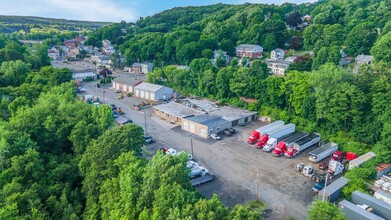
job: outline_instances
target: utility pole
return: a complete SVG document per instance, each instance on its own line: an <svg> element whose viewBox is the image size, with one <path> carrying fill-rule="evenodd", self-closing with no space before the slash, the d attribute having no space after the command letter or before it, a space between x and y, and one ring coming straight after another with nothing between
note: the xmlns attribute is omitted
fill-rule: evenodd
<svg viewBox="0 0 391 220"><path fill-rule="evenodd" d="M191 146L191 153L194 159L193 146L193 135L191 135L191 140L190 138Z"/></svg>
<svg viewBox="0 0 391 220"><path fill-rule="evenodd" d="M144 113L144 117L145 129L145 135L147 135L147 126L146 113L145 108L143 108Z"/></svg>
<svg viewBox="0 0 391 220"><path fill-rule="evenodd" d="M260 202L259 201L259 185L260 183L259 172L257 172L256 181L256 203Z"/></svg>
<svg viewBox="0 0 391 220"><path fill-rule="evenodd" d="M322 201L325 202L325 196L327 184L327 180L328 180L329 173L327 173L325 177L326 178L325 181L324 189L323 190Z"/></svg>

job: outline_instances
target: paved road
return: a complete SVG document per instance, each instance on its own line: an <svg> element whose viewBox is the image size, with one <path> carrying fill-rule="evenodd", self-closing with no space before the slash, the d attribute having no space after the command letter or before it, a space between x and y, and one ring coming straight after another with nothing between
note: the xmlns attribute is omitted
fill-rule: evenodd
<svg viewBox="0 0 391 220"><path fill-rule="evenodd" d="M276 158L269 154L254 148L244 141L253 129L260 126L260 123L253 123L243 127L238 127L238 133L231 137L224 137L223 140L219 141L197 137L193 137L194 149L194 155L197 161L208 168L211 172L217 176L217 180L207 184L199 186L198 189L202 192L209 198L215 193L218 194L223 203L229 206L249 201L255 199L256 191L257 175L259 179L259 198L267 203L268 207L271 211L266 219L286 219L291 216L297 219L305 219L307 216L307 207L311 202L314 195L311 190L312 182L308 178L298 174L294 168L296 164L302 161L308 163L307 155L302 155L294 159ZM161 145L171 147L190 152L190 138L189 134L178 127L167 122L159 119L152 115L151 108L144 111L139 111L132 110L130 106L134 103L139 103L140 99L132 97L126 97L120 100L117 99L118 95L113 92L108 86L99 88L94 87L96 82L85 83L84 87L88 93L100 97L103 101L103 92L104 90L106 104L115 104L123 109L126 118L130 118L136 123L144 128L146 118L148 134L152 135L157 140L157 144L153 145L148 149L152 155ZM120 117L116 120L124 120L124 118Z"/></svg>

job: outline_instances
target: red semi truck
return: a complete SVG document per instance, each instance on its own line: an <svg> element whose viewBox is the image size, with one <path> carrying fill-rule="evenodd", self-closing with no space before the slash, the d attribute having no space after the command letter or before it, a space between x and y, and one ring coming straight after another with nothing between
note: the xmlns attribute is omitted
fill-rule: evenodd
<svg viewBox="0 0 391 220"><path fill-rule="evenodd" d="M309 135L308 134L308 133L303 132L299 132L294 134L288 138L284 139L285 140L280 141L274 149L272 153L272 155L278 157L283 155L287 150L287 148L293 145L293 143Z"/></svg>
<svg viewBox="0 0 391 220"><path fill-rule="evenodd" d="M278 126L282 126L284 125L284 121L279 120L267 125L261 127L256 129L252 132L250 136L247 140L249 144L253 144L257 142L264 133L273 129Z"/></svg>
<svg viewBox="0 0 391 220"><path fill-rule="evenodd" d="M289 146L287 150L284 154L285 157L291 158L299 154L306 149L319 142L320 140L320 135L315 133L311 133L311 134L297 141L290 147Z"/></svg>

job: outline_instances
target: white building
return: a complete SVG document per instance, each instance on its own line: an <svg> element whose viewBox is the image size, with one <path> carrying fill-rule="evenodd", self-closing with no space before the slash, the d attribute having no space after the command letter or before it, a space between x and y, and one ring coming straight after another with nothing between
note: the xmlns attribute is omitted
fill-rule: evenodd
<svg viewBox="0 0 391 220"><path fill-rule="evenodd" d="M268 67L275 76L285 76L285 72L288 68L289 66L292 62L287 61L283 60L272 60L270 59L265 61Z"/></svg>
<svg viewBox="0 0 391 220"><path fill-rule="evenodd" d="M276 60L283 60L285 55L285 51L282 49L278 48L276 49L271 51L271 59Z"/></svg>
<svg viewBox="0 0 391 220"><path fill-rule="evenodd" d="M52 48L48 50L48 56L53 60L57 60L59 58L60 54L58 50L54 47L52 47Z"/></svg>
<svg viewBox="0 0 391 220"><path fill-rule="evenodd" d="M134 96L139 97L145 99L157 101L160 100L169 100L173 95L173 89L170 88L165 86L154 84L143 82L134 87Z"/></svg>
<svg viewBox="0 0 391 220"><path fill-rule="evenodd" d="M374 59L374 57L369 55L365 55L361 54L363 55L359 55L355 58L354 73L355 74L357 74L361 65L368 65L372 64L372 63Z"/></svg>

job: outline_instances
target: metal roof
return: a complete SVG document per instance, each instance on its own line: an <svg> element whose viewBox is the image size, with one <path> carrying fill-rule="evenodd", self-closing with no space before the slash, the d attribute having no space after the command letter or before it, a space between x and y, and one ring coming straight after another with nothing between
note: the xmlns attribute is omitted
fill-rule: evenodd
<svg viewBox="0 0 391 220"><path fill-rule="evenodd" d="M326 144L325 144L322 146L316 149L315 149L308 154L316 155L333 147L338 144L330 142Z"/></svg>
<svg viewBox="0 0 391 220"><path fill-rule="evenodd" d="M338 203L339 207L345 212L348 210L361 216L365 217L365 219L378 220L384 220L384 218L382 218L368 211L367 211L360 207L346 200L344 200ZM344 214L346 215L347 219L351 219L349 213ZM354 217L356 217L355 215Z"/></svg>
<svg viewBox="0 0 391 220"><path fill-rule="evenodd" d="M326 187L325 191L326 191L325 195L330 195L339 190L347 184L349 180L348 179L344 177L341 177Z"/></svg>
<svg viewBox="0 0 391 220"><path fill-rule="evenodd" d="M205 112L200 111L175 102L168 102L170 103L162 104L154 106L154 108L170 115L177 117L183 118L200 115L205 114Z"/></svg>
<svg viewBox="0 0 391 220"><path fill-rule="evenodd" d="M312 140L313 139L320 136L321 135L314 133L312 133L307 136L301 139L296 141L295 143L298 143L296 144L301 145Z"/></svg>
<svg viewBox="0 0 391 220"><path fill-rule="evenodd" d="M121 74L123 75L119 75L117 78L113 79L114 82L119 83L125 84L127 85L134 86L139 83L143 82L143 80L134 78L129 75L125 74Z"/></svg>
<svg viewBox="0 0 391 220"><path fill-rule="evenodd" d="M195 116L187 118L187 120L195 122L200 124L205 125L209 127L210 126L216 126L227 123L228 121L225 120L218 116L213 116L206 114L203 115Z"/></svg>
<svg viewBox="0 0 391 220"><path fill-rule="evenodd" d="M363 155L362 155L355 159L349 162L349 164L357 164L359 165L375 157L376 155L376 154L372 152L368 152Z"/></svg>
<svg viewBox="0 0 391 220"><path fill-rule="evenodd" d="M142 83L136 86L135 85L135 89L143 90L146 91L155 92L163 88L165 86L150 83L142 82Z"/></svg>
<svg viewBox="0 0 391 220"><path fill-rule="evenodd" d="M354 59L359 63L367 63L373 61L374 57L369 55L359 55Z"/></svg>
<svg viewBox="0 0 391 220"><path fill-rule="evenodd" d="M251 50L256 47L260 47L262 48L261 46L252 44L242 44L238 46L237 45L236 50L243 50L243 49L247 50Z"/></svg>

